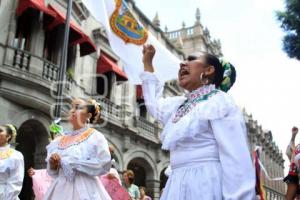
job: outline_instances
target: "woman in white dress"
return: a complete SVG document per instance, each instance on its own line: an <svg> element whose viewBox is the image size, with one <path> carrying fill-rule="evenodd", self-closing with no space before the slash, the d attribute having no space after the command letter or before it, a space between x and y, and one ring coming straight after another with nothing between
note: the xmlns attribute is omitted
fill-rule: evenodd
<svg viewBox="0 0 300 200"><path fill-rule="evenodd" d="M19 200L18 196L21 191L23 182L24 174L24 162L23 155L18 151L10 147L9 143L15 138L16 134L16 129L13 125L9 124L7 125L0 126L0 200Z"/></svg>
<svg viewBox="0 0 300 200"><path fill-rule="evenodd" d="M188 91L187 95L167 98L162 97L163 86L155 76L152 61L156 51L152 45L145 45L143 51L144 72L141 75L143 93L146 105L151 115L163 124L164 128L161 134L162 148L170 151L170 163L172 171L160 200L251 200L255 198L255 174L251 159L247 140L245 123L241 112L229 95L221 90L227 91L235 81L235 71L233 67L230 63L222 62L214 56L206 53L200 53L193 56L189 56L187 60L181 63L178 75L179 86Z"/></svg>
<svg viewBox="0 0 300 200"><path fill-rule="evenodd" d="M65 132L63 136L52 141L47 147L47 158L46 158L48 174L54 178L53 182L45 195L45 200L109 200L111 199L97 177L98 176L105 174L109 171L111 164L111 157L109 152L107 140L105 138L100 132L92 128L88 128L87 124L92 123L97 121L100 115L100 105L94 101L86 101L82 99L75 99L72 103L69 120L73 127L73 131Z"/></svg>

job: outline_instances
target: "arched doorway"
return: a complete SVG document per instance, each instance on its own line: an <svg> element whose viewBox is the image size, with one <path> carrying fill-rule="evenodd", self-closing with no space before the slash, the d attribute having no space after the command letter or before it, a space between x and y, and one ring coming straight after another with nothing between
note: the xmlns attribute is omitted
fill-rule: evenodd
<svg viewBox="0 0 300 200"><path fill-rule="evenodd" d="M164 168L160 174L160 191L164 188L167 182L168 178L165 173L165 172L167 168Z"/></svg>
<svg viewBox="0 0 300 200"><path fill-rule="evenodd" d="M26 121L20 126L18 130L18 134L16 140L17 144L16 149L22 153L24 157L25 167L25 174L23 183L23 187L20 196L20 200L32 200L32 182L31 178L27 174L27 170L31 167L37 169L46 168L45 157L46 159L46 146L49 142L47 129L44 127L42 123L37 120L32 119Z"/></svg>
<svg viewBox="0 0 300 200"><path fill-rule="evenodd" d="M149 186L149 181L152 181L154 178L154 172L151 166L148 161L143 158L139 158L139 157L131 160L128 164L127 169L129 169L133 171L135 175L135 177L134 184L140 187L141 186L146 187L146 193L151 196L153 196L153 188L150 184Z"/></svg>

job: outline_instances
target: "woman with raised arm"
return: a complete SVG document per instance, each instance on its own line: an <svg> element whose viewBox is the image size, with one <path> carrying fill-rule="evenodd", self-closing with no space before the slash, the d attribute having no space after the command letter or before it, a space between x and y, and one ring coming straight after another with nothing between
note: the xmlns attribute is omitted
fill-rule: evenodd
<svg viewBox="0 0 300 200"><path fill-rule="evenodd" d="M97 176L105 174L109 171L111 164L111 157L110 155L107 141L103 135L97 130L88 127L89 123L97 122L100 116L100 105L93 100L74 99L72 103L69 120L73 127L73 131L65 132L63 136L52 141L47 147L47 171L54 179L44 198L46 200L109 200L111 199L106 191L98 179Z"/></svg>
<svg viewBox="0 0 300 200"><path fill-rule="evenodd" d="M249 151L245 124L242 112L226 92L228 91L235 81L235 69L230 63L221 61L213 55L206 53L199 53L189 56L187 60L181 63L178 75L179 85L188 92L183 96L164 98L162 96L163 86L156 77L152 61L156 51L152 45L145 45L143 51L144 72L141 75L143 93L146 105L151 115L163 124L164 128L161 134L162 148L170 151L170 163L172 171L160 200L253 200L255 197L255 174ZM167 67L165 66L155 66L158 67Z"/></svg>

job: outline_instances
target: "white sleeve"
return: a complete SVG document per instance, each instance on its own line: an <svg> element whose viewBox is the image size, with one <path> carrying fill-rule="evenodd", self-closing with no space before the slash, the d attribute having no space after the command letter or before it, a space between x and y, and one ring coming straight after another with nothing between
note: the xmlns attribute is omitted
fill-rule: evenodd
<svg viewBox="0 0 300 200"><path fill-rule="evenodd" d="M10 170L10 175L8 178L6 188L4 192L5 196L5 199L9 199L13 200L18 199L18 196L21 191L23 182L24 174L24 161L23 156L21 153L17 152L17 154L18 154L16 159L13 163L14 165L11 171Z"/></svg>
<svg viewBox="0 0 300 200"><path fill-rule="evenodd" d="M120 185L122 185L120 176L117 170L113 168L111 168L109 173L111 174L116 178L117 178L118 181Z"/></svg>
<svg viewBox="0 0 300 200"><path fill-rule="evenodd" d="M89 155L87 158L81 158L81 159L74 157L68 157L66 161L68 166L70 166L73 170L82 172L89 175L94 176L104 175L104 174L108 173L111 167L111 157L108 146L108 142L102 134L98 132L94 133L93 132L94 137L87 141L87 148L90 148Z"/></svg>
<svg viewBox="0 0 300 200"><path fill-rule="evenodd" d="M171 116L174 110L184 101L184 97L170 97L164 98L162 97L163 89L163 85L162 85L154 74L149 72L143 72L140 77L142 81L142 86L143 94L145 102L147 109L154 118L160 122L164 124L166 123Z"/></svg>
<svg viewBox="0 0 300 200"><path fill-rule="evenodd" d="M237 107L234 108L223 118L210 121L214 135L218 144L220 160L222 169L222 191L224 200L253 200L255 197L255 172L252 163L248 145L245 123L241 113Z"/></svg>
<svg viewBox="0 0 300 200"><path fill-rule="evenodd" d="M52 154L56 153L56 150L58 142L58 138L54 140L46 147L47 151L47 155L46 160L45 160L47 164L47 168L46 169L49 176L53 178L56 178L58 175L59 170L54 170L50 169L50 165L49 160Z"/></svg>

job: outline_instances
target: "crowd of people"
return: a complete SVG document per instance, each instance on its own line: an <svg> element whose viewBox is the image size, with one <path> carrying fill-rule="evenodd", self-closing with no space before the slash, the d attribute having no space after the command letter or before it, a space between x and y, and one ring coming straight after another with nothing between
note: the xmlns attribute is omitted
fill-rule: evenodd
<svg viewBox="0 0 300 200"><path fill-rule="evenodd" d="M255 189L255 172L248 147L246 128L242 113L231 97L226 93L235 82L236 71L232 64L207 53L198 53L191 55L184 61L180 65L178 76L179 85L186 91L186 95L166 98L162 97L163 85L155 76L155 67L152 63L156 52L152 45L145 45L143 51L144 71L141 76L144 99L148 110L154 118L163 124L164 128L161 134L162 149L170 151L170 167L168 171L169 178L160 198L162 200L252 200L256 198ZM91 124L98 122L101 116L101 105L93 100L78 99L72 100L72 107L69 113L69 121L73 129L59 134L53 135L52 140L47 147L46 169L38 170L31 168L27 172L33 179L39 175L42 181L33 183L35 190L35 199L54 200L115 200L114 195L102 179L115 180L127 193L130 200L152 200L146 193L146 188L134 185L134 173L131 169L124 171L122 180L112 164L114 159L113 147L109 146L107 140L100 131L92 128ZM0 200L17 200L22 187L24 175L24 160L22 154L8 144L14 140L17 130L12 124L0 126ZM287 151L291 162L291 169L289 174L285 179L288 185L287 200L293 200L299 193L299 171L300 145L295 146L295 139L298 129L294 127L292 139Z"/></svg>

